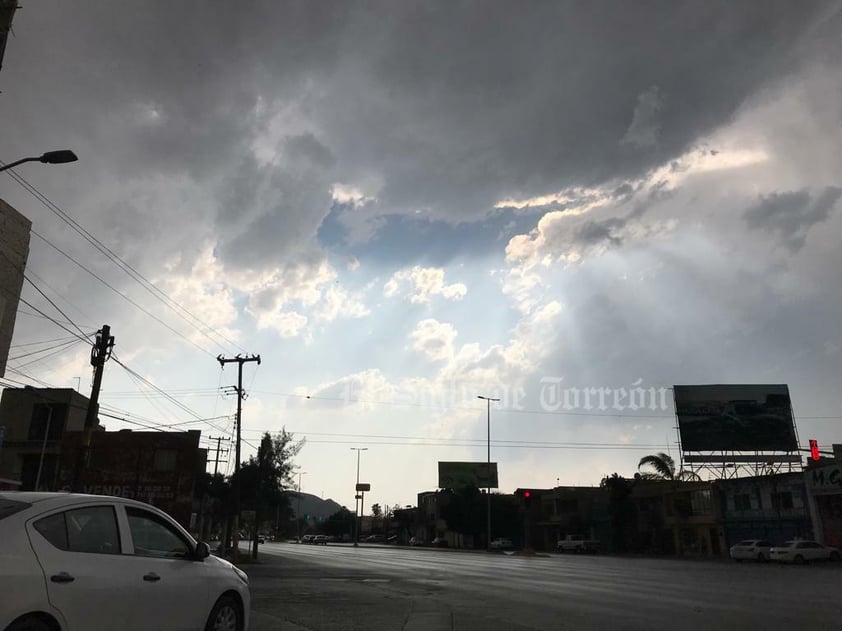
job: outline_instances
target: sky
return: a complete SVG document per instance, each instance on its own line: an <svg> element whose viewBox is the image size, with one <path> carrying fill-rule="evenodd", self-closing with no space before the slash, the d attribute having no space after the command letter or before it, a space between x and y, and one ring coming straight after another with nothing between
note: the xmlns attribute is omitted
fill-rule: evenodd
<svg viewBox="0 0 842 631"><path fill-rule="evenodd" d="M65 165L26 164L16 170L42 198L3 173L0 196L33 221L29 277L86 334L110 324L117 358L106 365L101 401L108 430L149 425L202 430L204 439L232 434L237 366L218 364L218 355L259 354L262 362L244 364L243 459L252 454L262 432L284 428L307 442L297 458L303 490L352 507L359 446L361 481L372 484L365 503L415 505L416 493L437 487L437 461L485 461L488 417L502 492L566 484L596 485L611 472L632 476L641 457L660 450L679 456L671 391L673 384L762 383L789 384L800 441L842 442L839 376L842 372L842 57L842 3L838 2L280 2L197 3L21 0L0 73L0 158L6 162L52 149L73 149L80 161ZM89 349L81 342L45 352L70 334L26 305L20 307L7 379L90 391ZM131 267L122 268L61 221L51 202ZM22 297L55 320L67 320L28 282Z"/></svg>

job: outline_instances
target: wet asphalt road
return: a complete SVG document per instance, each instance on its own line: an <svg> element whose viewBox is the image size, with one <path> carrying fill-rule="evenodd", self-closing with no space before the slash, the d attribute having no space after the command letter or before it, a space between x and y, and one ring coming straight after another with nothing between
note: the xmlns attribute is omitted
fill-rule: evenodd
<svg viewBox="0 0 842 631"><path fill-rule="evenodd" d="M533 557L383 546L305 545L269 543L260 546L261 564L244 567L251 577L252 603L252 631L508 631L572 629L578 630L659 630L675 627L684 631L747 629L842 629L842 563L797 567L766 564L595 556L554 555Z"/></svg>

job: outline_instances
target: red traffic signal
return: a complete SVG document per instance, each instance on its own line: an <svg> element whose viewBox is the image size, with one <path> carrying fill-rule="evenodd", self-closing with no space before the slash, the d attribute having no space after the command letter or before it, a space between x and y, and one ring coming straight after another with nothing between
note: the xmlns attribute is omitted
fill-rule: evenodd
<svg viewBox="0 0 842 631"><path fill-rule="evenodd" d="M814 461L819 461L820 457L819 449L817 440L811 439L809 442L811 457Z"/></svg>
<svg viewBox="0 0 842 631"><path fill-rule="evenodd" d="M528 498L531 496L531 492L528 490L527 490L523 492L523 496L524 498Z"/></svg>

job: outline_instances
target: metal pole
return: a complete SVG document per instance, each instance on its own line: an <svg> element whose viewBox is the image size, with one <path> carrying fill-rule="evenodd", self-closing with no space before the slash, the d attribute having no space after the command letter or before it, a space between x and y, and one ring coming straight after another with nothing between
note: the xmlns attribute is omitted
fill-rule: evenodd
<svg viewBox="0 0 842 631"><path fill-rule="evenodd" d="M500 399L479 395L478 399L486 400L487 404L487 467L486 471L487 481L486 493L487 497L487 537L486 546L488 551L490 551L491 535L491 479L490 456L490 403L493 401L500 401Z"/></svg>
<svg viewBox="0 0 842 631"><path fill-rule="evenodd" d="M50 429L52 412L52 406L48 404L47 407L48 412L47 415L47 421L42 446L36 480L35 488L36 492L40 490L40 482L42 471L45 454L46 445Z"/></svg>
<svg viewBox="0 0 842 631"><path fill-rule="evenodd" d="M490 400L487 400L487 468L486 473L488 481L487 494L487 550L490 551L491 533L491 510L490 463Z"/></svg>
<svg viewBox="0 0 842 631"><path fill-rule="evenodd" d="M308 472L298 472L298 498L296 514L297 528L297 535L298 541L300 544L301 538L301 476Z"/></svg>
<svg viewBox="0 0 842 631"><path fill-rule="evenodd" d="M359 497L358 499L359 493L355 487L355 510L354 529L353 536L354 546L358 547L358 542L360 526L360 515L362 507L361 508ZM359 485L360 475L360 452L369 449L367 448L350 448L357 452L357 463L356 484Z"/></svg>

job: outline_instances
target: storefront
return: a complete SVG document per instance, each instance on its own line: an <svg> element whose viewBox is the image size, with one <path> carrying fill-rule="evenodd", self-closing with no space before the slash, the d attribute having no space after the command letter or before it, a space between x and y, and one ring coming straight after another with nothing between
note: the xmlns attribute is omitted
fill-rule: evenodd
<svg viewBox="0 0 842 631"><path fill-rule="evenodd" d="M838 457L825 463L825 458L815 466L808 468L804 473L807 490L810 511L814 526L816 540L829 546L842 547L842 460Z"/></svg>

